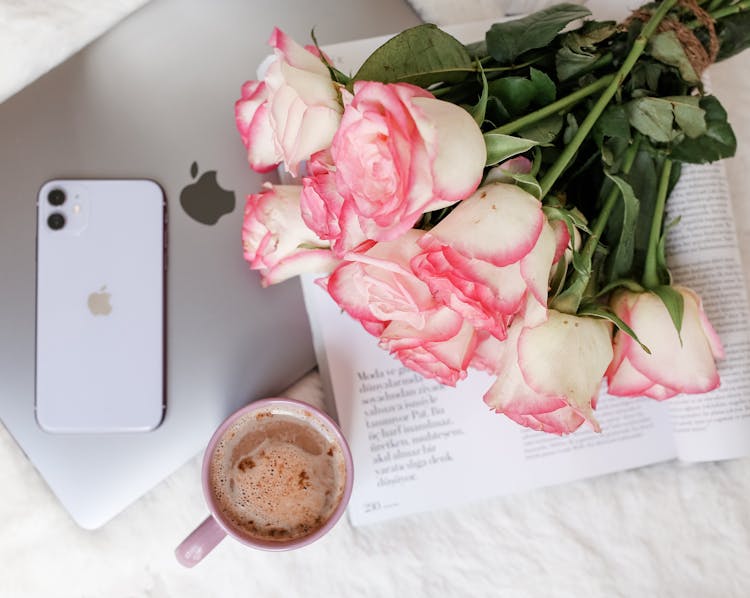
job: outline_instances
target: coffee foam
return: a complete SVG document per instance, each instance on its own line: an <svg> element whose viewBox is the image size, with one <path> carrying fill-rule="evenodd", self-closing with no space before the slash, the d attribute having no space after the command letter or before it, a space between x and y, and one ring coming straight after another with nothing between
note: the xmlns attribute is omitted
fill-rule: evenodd
<svg viewBox="0 0 750 598"><path fill-rule="evenodd" d="M251 538L283 542L308 535L325 524L339 505L344 492L346 477L345 459L341 448L318 428L314 421L300 413L262 411L247 414L232 425L217 444L211 460L209 476L212 492L220 514L238 532Z"/></svg>

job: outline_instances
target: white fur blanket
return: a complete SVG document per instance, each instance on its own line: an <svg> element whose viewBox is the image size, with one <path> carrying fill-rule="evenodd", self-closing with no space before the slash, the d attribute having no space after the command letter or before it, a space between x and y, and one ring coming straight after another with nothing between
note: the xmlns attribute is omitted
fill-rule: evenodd
<svg viewBox="0 0 750 598"><path fill-rule="evenodd" d="M667 464L490 501L463 508L411 517L355 530L344 519L324 541L292 553L269 553L250 550L227 540L195 570L181 569L172 555L173 548L206 514L199 481L199 459L194 459L99 531L81 531L69 518L6 431L0 427L0 597L164 597L257 596L436 597L459 596L630 596L721 597L750 595L750 459L691 466ZM6 98L141 4L144 0L1 0L0 5L0 99ZM750 242L750 206L743 202L750 179L750 51L712 69L714 87L728 111L741 143L738 155L727 163L741 237ZM428 19L441 22L487 16L481 11L499 7L490 0L413 0ZM312 374L287 394L318 403L322 394L317 376Z"/></svg>

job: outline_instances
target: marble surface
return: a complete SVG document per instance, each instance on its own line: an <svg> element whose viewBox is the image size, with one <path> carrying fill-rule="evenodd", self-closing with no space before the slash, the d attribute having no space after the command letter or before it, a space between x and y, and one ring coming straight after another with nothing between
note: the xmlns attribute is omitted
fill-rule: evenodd
<svg viewBox="0 0 750 598"><path fill-rule="evenodd" d="M671 463L489 501L457 509L410 517L375 526L353 529L345 519L322 541L292 553L268 553L250 550L226 540L194 570L182 569L173 557L173 549L206 514L199 479L198 456L101 529L90 533L76 527L6 431L0 427L0 597L263 596L603 596L747 596L750 589L750 459L687 466ZM0 0L0 99L5 98L100 33L144 1L52 0ZM746 247L750 239L750 208L745 200L750 166L750 91L750 52L712 68L714 87L728 111L740 139L738 155L727 164L740 234ZM286 394L320 405L323 396L317 373L312 373ZM477 0L468 4L479 11L494 4Z"/></svg>

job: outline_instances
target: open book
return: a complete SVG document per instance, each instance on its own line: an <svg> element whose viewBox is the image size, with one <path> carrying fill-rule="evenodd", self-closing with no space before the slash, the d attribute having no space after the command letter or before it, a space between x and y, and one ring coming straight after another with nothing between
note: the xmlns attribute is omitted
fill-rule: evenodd
<svg viewBox="0 0 750 598"><path fill-rule="evenodd" d="M668 235L668 260L676 282L692 287L703 297L705 310L720 336L727 354L719 366L722 387L704 395L677 397L661 403L648 399L615 398L603 391L595 413L603 431L599 435L584 426L569 437L558 437L528 430L489 410L482 399L493 378L475 370L454 389L422 378L377 346L376 339L345 313L314 282L315 276L303 277L303 288L320 370L328 395L334 397L340 425L350 444L355 464L355 483L349 510L352 524L359 525L426 510L454 506L483 498L591 477L674 459L690 462L727 459L750 454L750 330L747 293L723 165L719 164L683 167L681 180L670 197L666 222L680 215L681 221ZM364 40L327 49L340 68L356 65L376 47L379 40ZM481 25L449 31L465 40L480 39L486 27Z"/></svg>

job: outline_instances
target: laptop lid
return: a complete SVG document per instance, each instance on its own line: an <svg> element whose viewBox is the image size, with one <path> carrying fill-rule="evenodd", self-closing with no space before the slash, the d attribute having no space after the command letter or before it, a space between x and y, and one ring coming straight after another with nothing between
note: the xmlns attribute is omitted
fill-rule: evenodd
<svg viewBox="0 0 750 598"><path fill-rule="evenodd" d="M305 44L313 25L322 44L396 31L419 22L409 6L399 0L306 3L282 0L266 5L242 1L158 0L141 9L98 40L0 106L0 370L0 418L74 519L84 528L98 527L206 446L210 434L229 413L256 398L277 394L315 365L302 296L296 279L264 290L242 259L240 236L245 195L258 191L263 179L248 168L243 147L234 128L233 106L241 85L270 51L266 43L274 24ZM42 182L55 178L150 178L164 188L168 204L167 343L167 412L162 424L155 432L135 434L64 436L41 432L34 419L35 251L36 197ZM183 189L197 185L207 200L233 195L233 205L220 207L216 224L203 224L202 217L186 213L179 200ZM203 215L217 206L204 206L198 211Z"/></svg>

